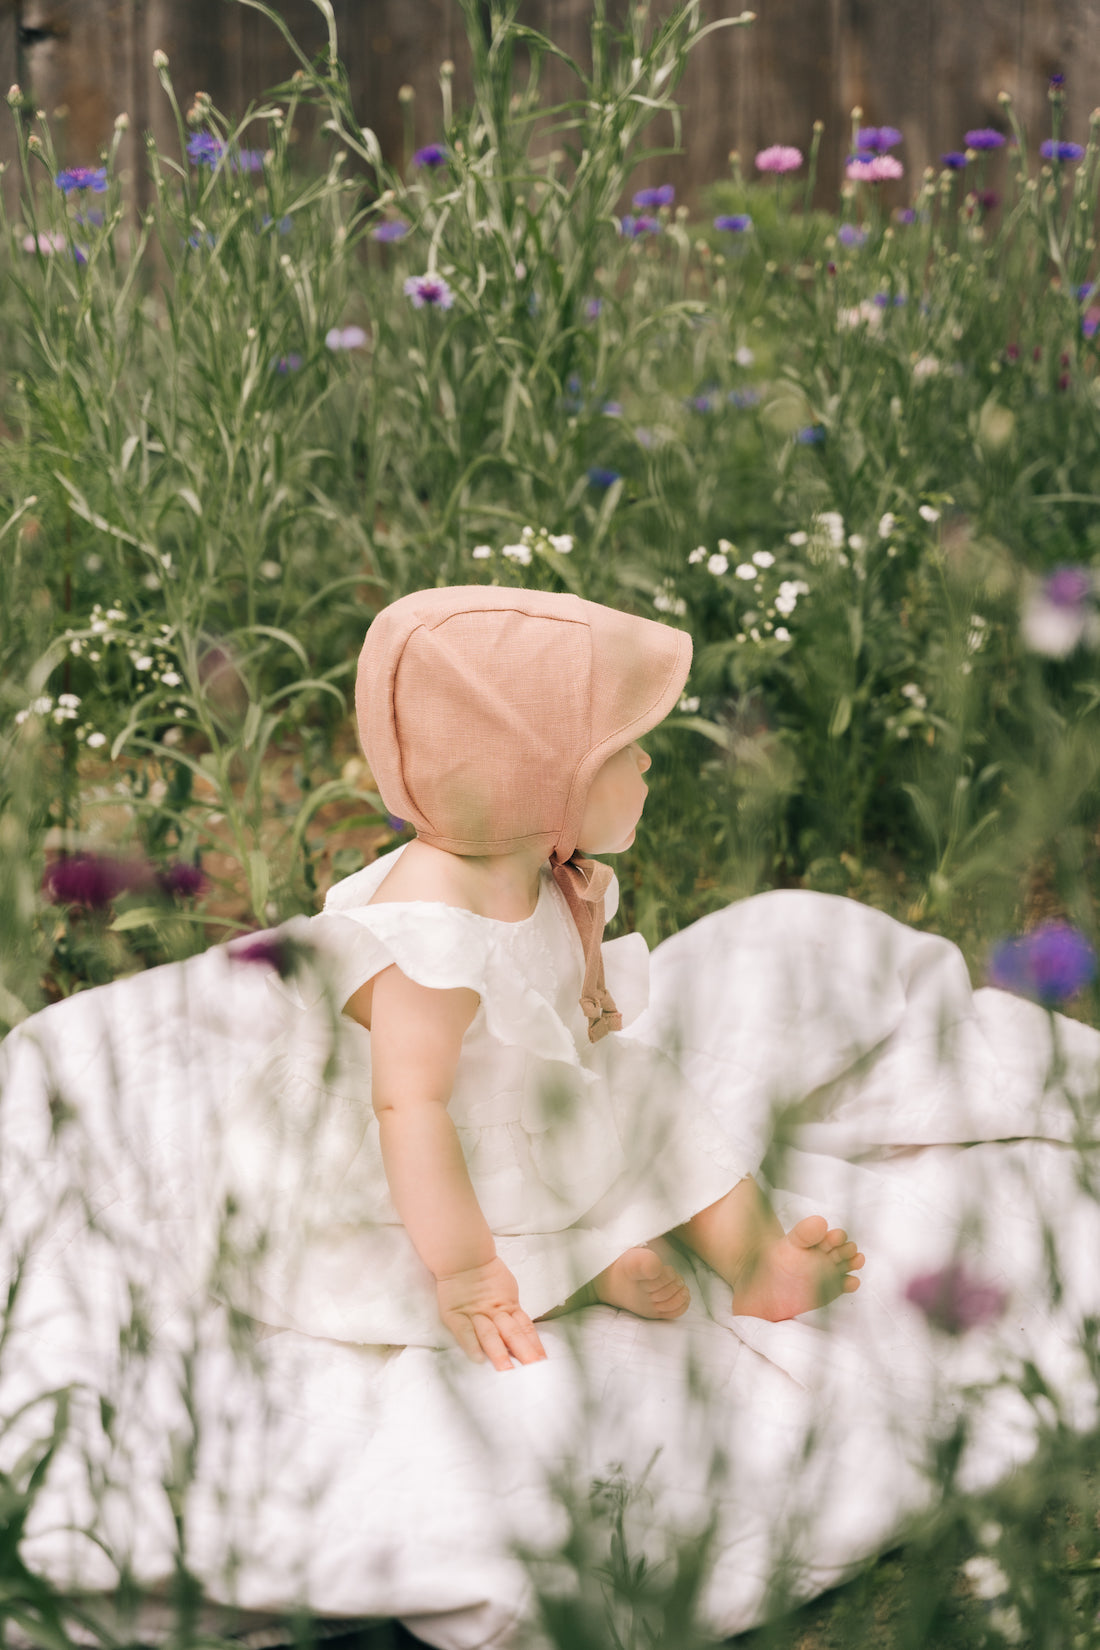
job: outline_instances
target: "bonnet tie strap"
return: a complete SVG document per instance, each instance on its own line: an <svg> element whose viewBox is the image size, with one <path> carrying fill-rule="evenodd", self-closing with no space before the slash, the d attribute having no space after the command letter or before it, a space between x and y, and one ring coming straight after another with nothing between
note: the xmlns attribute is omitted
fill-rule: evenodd
<svg viewBox="0 0 1100 1650"><path fill-rule="evenodd" d="M595 1043L611 1032L622 1030L622 1018L606 986L601 945L605 925L604 894L614 875L611 867L601 862L580 857L575 853L566 861L559 861L552 854L550 862L553 874L566 899L581 939L585 962L580 1004L588 1020L589 1041Z"/></svg>

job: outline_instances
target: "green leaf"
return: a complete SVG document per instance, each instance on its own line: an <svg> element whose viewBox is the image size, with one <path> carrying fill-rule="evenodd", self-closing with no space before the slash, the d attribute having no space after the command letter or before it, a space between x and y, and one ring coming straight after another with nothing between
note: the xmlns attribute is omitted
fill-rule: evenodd
<svg viewBox="0 0 1100 1650"><path fill-rule="evenodd" d="M828 730L829 737L834 739L839 738L845 733L851 722L853 703L851 695L845 694L838 698L831 717Z"/></svg>
<svg viewBox="0 0 1100 1650"><path fill-rule="evenodd" d="M247 866L248 877L251 901L254 909L258 914L263 914L267 903L270 886L270 871L268 862L264 854L259 849L254 849L249 852Z"/></svg>

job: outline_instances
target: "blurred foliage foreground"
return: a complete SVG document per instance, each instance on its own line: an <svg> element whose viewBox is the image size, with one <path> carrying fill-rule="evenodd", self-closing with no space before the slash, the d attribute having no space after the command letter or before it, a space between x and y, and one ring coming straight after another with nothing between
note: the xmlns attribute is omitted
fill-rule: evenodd
<svg viewBox="0 0 1100 1650"><path fill-rule="evenodd" d="M182 109L163 53L154 61L179 129L172 153L145 142L154 203L143 217L115 163L126 114L107 153L76 157L17 86L9 94L23 188L0 249L0 1022L8 1026L53 999L300 911L406 829L387 815L353 742L348 693L366 624L385 602L423 585L478 582L572 591L690 629L696 658L681 707L647 742L654 757L644 832L619 862L622 925L655 942L732 899L777 884L852 894L959 940L979 976L995 942L1031 930L996 953L1006 983L1089 1006L1098 840L1100 297L1095 235L1100 113L1071 141L1078 88L1051 80L1051 128L1037 148L1002 97L1002 126L973 132L920 179L905 177L903 133L885 128L806 132L806 151L774 147L711 186L705 212L676 205L670 185L631 193L634 169L679 139L675 93L688 52L707 35L694 0L660 18L639 4L620 35L593 4L591 68L565 59L574 91L554 107L540 95L540 68L558 47L515 22L515 3L462 1L473 56L473 101L454 107L451 64L441 64L437 142L413 152L410 90L404 165L390 166L352 109L327 0L316 0L330 27L329 49L235 121L200 94ZM1065 1558L1035 1542L1059 1602L1032 1592L1033 1643L1091 1643L1096 1533ZM924 1591L893 1639L846 1595L848 1634L800 1643L909 1643L932 1607ZM820 143L843 144L850 159L836 212L810 209ZM966 1628L967 1645L1022 1633L1017 1606ZM303 114L321 116L311 165L294 148Z"/></svg>

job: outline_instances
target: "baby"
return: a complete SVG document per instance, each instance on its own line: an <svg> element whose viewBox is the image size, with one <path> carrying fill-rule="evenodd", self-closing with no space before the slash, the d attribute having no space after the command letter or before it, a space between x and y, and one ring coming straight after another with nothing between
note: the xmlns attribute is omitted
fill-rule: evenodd
<svg viewBox="0 0 1100 1650"><path fill-rule="evenodd" d="M369 902L453 907L497 924L530 924L540 911L540 887L549 867L576 919L586 963L581 999L594 1043L622 1023L605 984L600 957L602 892L611 871L579 855L619 853L631 847L644 805L651 758L632 734L655 724L679 698L690 662L690 640L682 632L572 597L483 586L419 592L384 610L370 630L360 667L358 699L364 748L386 803L419 827ZM442 990L417 981L393 964L375 973L348 997L344 1012L370 1031L372 1102L392 1205L435 1284L440 1319L469 1357L502 1371L546 1357L543 1345L484 1213L448 1105L480 995L467 985ZM811 1215L785 1234L752 1178L746 1177L663 1233L698 1256L730 1285L733 1313L785 1320L858 1288L863 1257L844 1232ZM630 1246L545 1318L597 1300L651 1319L674 1319L688 1309L689 1289L682 1275L646 1244ZM600 743L591 660L602 665L601 689L613 727ZM472 783L470 748L488 751L488 782ZM584 730L578 749L553 749L575 724ZM572 719L560 703L578 690L586 714ZM459 712L458 742L436 720L451 711ZM552 742L533 757L528 734L541 731ZM534 774L535 791L525 799L518 775ZM492 738L483 740L478 715L492 723ZM583 660L589 661L587 681L575 679ZM504 728L516 748L502 750Z"/></svg>

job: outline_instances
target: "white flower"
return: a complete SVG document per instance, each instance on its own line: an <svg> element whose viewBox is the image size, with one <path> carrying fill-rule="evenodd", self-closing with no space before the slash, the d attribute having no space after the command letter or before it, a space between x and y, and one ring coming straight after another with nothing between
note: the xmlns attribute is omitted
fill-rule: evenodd
<svg viewBox="0 0 1100 1650"><path fill-rule="evenodd" d="M530 544L521 541L521 543L502 546L501 552L503 556L517 561L522 565L529 565L532 559L532 552Z"/></svg>
<svg viewBox="0 0 1100 1650"><path fill-rule="evenodd" d="M785 627L777 626L774 632L775 639L782 641L786 641L790 640L790 633Z"/></svg>
<svg viewBox="0 0 1100 1650"><path fill-rule="evenodd" d="M693 696L683 695L679 701L678 708L681 712L690 713L698 712L700 705L700 700L698 696Z"/></svg>
<svg viewBox="0 0 1100 1650"><path fill-rule="evenodd" d="M16 726L22 726L28 719L31 713L27 708L16 713L14 720Z"/></svg>
<svg viewBox="0 0 1100 1650"><path fill-rule="evenodd" d="M83 643L81 639L77 638L69 642L69 651L71 655L79 656L83 649Z"/></svg>
<svg viewBox="0 0 1100 1650"><path fill-rule="evenodd" d="M141 582L144 588L151 590L156 590L160 588L161 581L157 574L153 572L148 572L142 576Z"/></svg>
<svg viewBox="0 0 1100 1650"><path fill-rule="evenodd" d="M34 714L43 715L49 714L53 707L53 698L47 695L38 697L32 704L30 708Z"/></svg>
<svg viewBox="0 0 1100 1650"><path fill-rule="evenodd" d="M133 656L132 661L134 668L140 671L146 671L152 669L153 661L151 656L147 655Z"/></svg>
<svg viewBox="0 0 1100 1650"><path fill-rule="evenodd" d="M845 541L845 531L843 517L839 512L832 511L820 512L815 519L816 524L826 531L833 547L838 549L842 547Z"/></svg>
<svg viewBox="0 0 1100 1650"><path fill-rule="evenodd" d="M752 557L753 563L759 568L765 569L774 565L775 559L774 555L767 551L762 550L754 553Z"/></svg>
<svg viewBox="0 0 1100 1650"><path fill-rule="evenodd" d="M126 620L126 616L125 612L118 608L109 608L106 613L106 619L119 622Z"/></svg>
<svg viewBox="0 0 1100 1650"><path fill-rule="evenodd" d="M159 678L162 684L172 687L181 685L182 679L178 673L173 670L169 670L162 673Z"/></svg>
<svg viewBox="0 0 1100 1650"><path fill-rule="evenodd" d="M729 564L728 556L720 552L716 552L707 559L707 569L713 576L721 576L728 570Z"/></svg>
<svg viewBox="0 0 1100 1650"><path fill-rule="evenodd" d="M796 550L800 550L809 540L810 535L807 533L787 533L787 544L793 544Z"/></svg>
<svg viewBox="0 0 1100 1650"><path fill-rule="evenodd" d="M658 611L671 613L678 616L686 614L686 602L667 590L657 592L653 598L654 606Z"/></svg>
<svg viewBox="0 0 1100 1650"><path fill-rule="evenodd" d="M259 564L258 571L263 578L270 580L278 579L281 575L282 571L280 564L272 560L265 560Z"/></svg>
<svg viewBox="0 0 1100 1650"><path fill-rule="evenodd" d="M90 651L88 657L91 662L99 662L101 659L101 653L98 651Z"/></svg>
<svg viewBox="0 0 1100 1650"><path fill-rule="evenodd" d="M799 595L808 594L809 588L803 581L795 580L781 582L775 600L775 608L777 612L785 616L789 616L794 612Z"/></svg>
<svg viewBox="0 0 1100 1650"><path fill-rule="evenodd" d="M61 693L58 698L58 706L70 709L75 709L81 702L80 697L71 693Z"/></svg>
<svg viewBox="0 0 1100 1650"><path fill-rule="evenodd" d="M735 569L735 576L740 579L746 581L754 581L757 574L757 568L751 563L741 563Z"/></svg>
<svg viewBox="0 0 1100 1650"><path fill-rule="evenodd" d="M887 539L894 530L896 523L896 517L890 512L886 512L880 519L878 526L878 537Z"/></svg>
<svg viewBox="0 0 1100 1650"><path fill-rule="evenodd" d="M937 375L942 371L942 365L938 359L930 356L926 356L917 360L913 366L913 377L919 380Z"/></svg>
<svg viewBox="0 0 1100 1650"><path fill-rule="evenodd" d="M555 535L551 534L547 536L551 547L560 554L570 554L574 547L574 540L572 535L566 534Z"/></svg>
<svg viewBox="0 0 1100 1650"><path fill-rule="evenodd" d="M752 349L746 346L740 346L735 352L734 358L737 365L746 368L752 366L755 362L755 355Z"/></svg>
<svg viewBox="0 0 1100 1650"><path fill-rule="evenodd" d="M491 557L493 552L491 547L485 544L474 547L471 553L474 559L486 559Z"/></svg>
<svg viewBox="0 0 1100 1650"><path fill-rule="evenodd" d="M90 572L94 573L100 571L103 565L102 558L94 553L90 553L85 557L84 562L85 568Z"/></svg>
<svg viewBox="0 0 1100 1650"><path fill-rule="evenodd" d="M701 545L689 553L687 560L691 564L696 564L706 559L708 552L706 546Z"/></svg>
<svg viewBox="0 0 1100 1650"><path fill-rule="evenodd" d="M967 1580L972 1596L987 1600L998 1598L1010 1591L1010 1582L998 1563L987 1554L976 1554L966 1560L961 1569Z"/></svg>
<svg viewBox="0 0 1100 1650"><path fill-rule="evenodd" d="M87 736L87 745L91 748L99 748L103 746L107 743L106 735L98 731L94 731Z"/></svg>
<svg viewBox="0 0 1100 1650"><path fill-rule="evenodd" d="M910 731L908 727L904 725L898 725L895 730L895 735L898 740L907 740L910 736Z"/></svg>
<svg viewBox="0 0 1100 1650"><path fill-rule="evenodd" d="M1087 640L1096 645L1097 617L1078 604L1063 606L1051 602L1038 590L1026 600L1021 617L1020 633L1025 645L1032 651L1047 657L1062 659L1067 658L1081 642Z"/></svg>
<svg viewBox="0 0 1100 1650"><path fill-rule="evenodd" d="M93 634L102 634L106 631L108 627L105 620L97 617L92 620L89 628Z"/></svg>
<svg viewBox="0 0 1100 1650"><path fill-rule="evenodd" d="M718 550L727 556L731 556L735 550L735 546L727 539L723 538L719 538L718 543Z"/></svg>
<svg viewBox="0 0 1100 1650"><path fill-rule="evenodd" d="M941 512L937 509L929 505L925 504L920 506L918 512L922 519L929 523L934 523L940 519Z"/></svg>
<svg viewBox="0 0 1100 1650"><path fill-rule="evenodd" d="M928 706L926 697L917 684L910 682L901 687L900 692L903 697L907 698L916 709L923 710Z"/></svg>
<svg viewBox="0 0 1100 1650"><path fill-rule="evenodd" d="M861 534L853 534L848 537L847 543L850 549L857 552L861 551L864 547L864 540Z"/></svg>

